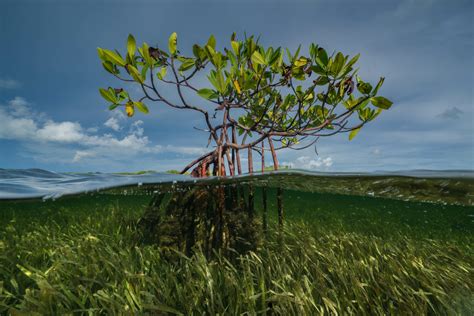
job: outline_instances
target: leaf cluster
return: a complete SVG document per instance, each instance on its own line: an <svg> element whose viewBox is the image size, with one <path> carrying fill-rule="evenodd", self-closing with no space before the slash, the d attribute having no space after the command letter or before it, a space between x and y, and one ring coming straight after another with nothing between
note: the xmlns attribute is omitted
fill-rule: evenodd
<svg viewBox="0 0 474 316"><path fill-rule="evenodd" d="M100 89L101 96L110 103L109 110L123 105L128 116L132 116L135 109L148 113L144 100L163 102L173 107L192 109L207 114L205 108L189 104L183 94L183 90L190 90L204 99L216 110L226 110L227 122L236 128L240 134L254 134L279 140L284 147L291 147L308 137L328 136L348 132L351 140L366 123L375 119L382 111L390 109L392 102L378 93L385 80L381 77L375 85L363 80L358 74L357 63L360 55L351 56L338 52L329 53L317 44L311 44L304 54L300 45L293 53L287 48L264 46L252 36L239 41L233 33L228 48L218 49L215 37L211 35L205 44L193 44L192 55L182 54L179 49L178 35L174 33L169 37L167 50L144 43L138 48L134 36L129 35L124 56L118 51L97 48L104 69L121 80L140 85L145 95L139 100L133 100L123 88ZM176 87L182 104L176 104L163 97L159 87L167 83ZM195 74L204 71L210 85L206 87L197 87L190 83ZM229 112L238 109L236 118Z"/></svg>

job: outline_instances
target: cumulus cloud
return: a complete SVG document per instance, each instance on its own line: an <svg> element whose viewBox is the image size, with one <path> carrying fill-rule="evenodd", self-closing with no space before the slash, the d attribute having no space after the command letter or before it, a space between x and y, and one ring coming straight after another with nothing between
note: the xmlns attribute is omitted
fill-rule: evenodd
<svg viewBox="0 0 474 316"><path fill-rule="evenodd" d="M80 161L84 158L89 157L94 157L96 154L92 152L84 151L76 151L76 152L72 160L72 162L76 163Z"/></svg>
<svg viewBox="0 0 474 316"><path fill-rule="evenodd" d="M133 135L143 136L144 132L144 130L143 126L144 122L140 120L138 120L131 124L130 131L130 133L135 134Z"/></svg>
<svg viewBox="0 0 474 316"><path fill-rule="evenodd" d="M16 117L30 115L29 103L23 98L18 96L8 102L8 104L10 111L11 115L16 116Z"/></svg>
<svg viewBox="0 0 474 316"><path fill-rule="evenodd" d="M79 123L66 121L67 122L59 122L49 121L44 124L44 126L36 131L36 136L39 140L46 141L60 142L71 143L81 141L85 136Z"/></svg>
<svg viewBox="0 0 474 316"><path fill-rule="evenodd" d="M456 107L451 107L453 108L449 108L442 112L443 113L438 114L438 117L446 119L459 119L464 113L463 111Z"/></svg>
<svg viewBox="0 0 474 316"><path fill-rule="evenodd" d="M0 89L15 89L20 87L20 83L18 81L11 79L0 78Z"/></svg>
<svg viewBox="0 0 474 316"><path fill-rule="evenodd" d="M38 128L34 120L30 118L17 118L12 116L4 110L5 109L0 108L0 138L7 139L19 139L23 140L28 139L35 137L35 133Z"/></svg>
<svg viewBox="0 0 474 316"><path fill-rule="evenodd" d="M8 102L6 106L0 106L0 139L6 139L15 140L28 145L29 150L38 148L38 153L42 153L39 148L46 146L54 146L63 153L70 152L70 162L76 163L86 158L98 157L112 160L142 156L147 154L170 153L182 155L192 155L203 154L206 149L197 147L184 147L172 145L153 145L145 135L144 122L140 120L131 123L127 134L122 137L118 137L111 133L99 134L97 128L85 128L78 122L65 121L59 122L50 119L46 120L37 119L42 116L33 114L28 102L22 98L18 97ZM115 131L122 129L110 123L110 119L121 120L120 115L114 115L103 124ZM64 161L64 157L57 157L58 161ZM55 156L50 158L54 160Z"/></svg>
<svg viewBox="0 0 474 316"><path fill-rule="evenodd" d="M113 130L115 131L119 131L120 130L120 126L118 120L116 118L112 117L111 116L104 124L104 126L108 127Z"/></svg>
<svg viewBox="0 0 474 316"><path fill-rule="evenodd" d="M333 164L333 159L330 157L324 157L326 158L319 157L316 159L312 158L309 156L300 156L293 161L287 162L282 162L282 166L287 166L291 168L304 169L308 169L312 170L321 169L326 170L330 168Z"/></svg>
<svg viewBox="0 0 474 316"><path fill-rule="evenodd" d="M122 112L118 111L114 111L113 110L112 115L103 125L115 131L118 131L122 129L120 122L125 119L125 115Z"/></svg>

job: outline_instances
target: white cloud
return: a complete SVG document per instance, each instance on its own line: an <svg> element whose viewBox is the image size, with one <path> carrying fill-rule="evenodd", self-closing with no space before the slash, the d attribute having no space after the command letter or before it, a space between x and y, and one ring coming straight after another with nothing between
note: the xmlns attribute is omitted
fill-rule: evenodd
<svg viewBox="0 0 474 316"><path fill-rule="evenodd" d="M83 128L80 123L68 121L57 122L51 119L44 121L38 118L45 115L32 112L28 102L22 98L18 97L8 102L7 106L0 106L0 139L16 140L26 145L33 154L37 154L36 159L52 161L77 163L86 158L102 159L101 161L123 161L139 157L144 160L144 155L154 156L158 154L169 153L183 155L199 155L205 153L208 149L197 147L192 147L169 145L153 145L145 135L144 122L140 120L131 123L127 134L121 138L109 133L99 134L97 128ZM123 117L116 113L114 116L108 119L104 125L111 125L112 130L117 131L122 128L109 124L113 118L118 123ZM60 155L52 155L52 151L60 153ZM69 156L68 160L64 157Z"/></svg>
<svg viewBox="0 0 474 316"><path fill-rule="evenodd" d="M97 127L90 127L85 130L89 133L94 133L98 132L99 128Z"/></svg>
<svg viewBox="0 0 474 316"><path fill-rule="evenodd" d="M46 141L61 142L70 143L77 142L83 140L85 136L82 131L82 128L80 124L76 122L63 122L57 123L52 121L48 121L44 126L36 131L36 136L39 140Z"/></svg>
<svg viewBox="0 0 474 316"><path fill-rule="evenodd" d="M144 123L143 121L139 120L132 123L130 129L130 133L131 133L138 136L143 136L144 132L144 128L142 127Z"/></svg>
<svg viewBox="0 0 474 316"><path fill-rule="evenodd" d="M325 170L330 168L333 164L333 159L330 157L324 157L326 158L319 157L316 159L312 158L308 156L301 156L297 158L292 162L282 162L282 165L287 166L291 168L304 169L323 169Z"/></svg>
<svg viewBox="0 0 474 316"><path fill-rule="evenodd" d="M8 79L0 78L0 89L15 89L19 87L20 87L20 83L17 81L12 79Z"/></svg>
<svg viewBox="0 0 474 316"><path fill-rule="evenodd" d="M96 154L92 152L84 151L76 151L76 152L73 158L72 162L76 163L80 161L84 158L89 157L94 157Z"/></svg>
<svg viewBox="0 0 474 316"><path fill-rule="evenodd" d="M5 108L0 107L0 138L7 139L29 139L35 137L35 133L38 127L33 119L29 118L18 118L13 116L7 112Z"/></svg>
<svg viewBox="0 0 474 316"><path fill-rule="evenodd" d="M11 114L16 117L30 115L29 103L23 98L18 96L8 102L8 105L10 109Z"/></svg>
<svg viewBox="0 0 474 316"><path fill-rule="evenodd" d="M110 117L104 124L104 126L108 127L115 131L119 131L120 129L120 127L119 123L117 119L113 117Z"/></svg>
<svg viewBox="0 0 474 316"><path fill-rule="evenodd" d="M124 120L125 119L125 115L122 112L118 111L114 111L113 110L112 115L104 124L104 126L108 127L113 130L116 131L118 131L122 129L120 122Z"/></svg>

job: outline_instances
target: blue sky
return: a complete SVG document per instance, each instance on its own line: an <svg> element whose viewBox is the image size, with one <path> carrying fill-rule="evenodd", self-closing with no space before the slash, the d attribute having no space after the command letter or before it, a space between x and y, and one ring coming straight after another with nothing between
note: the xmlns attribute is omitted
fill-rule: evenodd
<svg viewBox="0 0 474 316"><path fill-rule="evenodd" d="M196 131L193 127L202 127L201 116L169 109L161 104L148 104L151 110L149 115L139 114L130 119L119 112L110 112L98 93L98 88L119 84L104 72L97 57L96 47L124 49L127 35L132 32L138 41L166 47L168 36L177 31L181 49L188 52L194 42L203 43L213 33L220 48L227 44L232 33L260 35L263 44L295 48L300 44L318 43L329 51L338 50L351 55L361 53L360 64L362 77L374 81L380 76L387 77L381 94L394 101L394 106L364 128L354 140L349 143L347 136L327 138L318 143L318 156L312 148L302 151L282 151L279 160L295 167L326 171L360 171L414 169L474 169L473 44L473 1L418 0L404 1L85 1L43 1L1 0L0 5L0 168L42 168L57 171L107 171L152 169L157 170L178 169L206 150L207 135Z"/></svg>

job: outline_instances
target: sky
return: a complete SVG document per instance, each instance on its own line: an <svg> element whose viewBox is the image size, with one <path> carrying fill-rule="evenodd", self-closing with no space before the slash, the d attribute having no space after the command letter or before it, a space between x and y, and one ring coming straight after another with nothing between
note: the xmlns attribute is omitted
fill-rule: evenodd
<svg viewBox="0 0 474 316"><path fill-rule="evenodd" d="M228 46L230 35L234 32L242 39L245 33L260 36L264 45L288 47L294 51L299 44L316 43L330 51L341 51L349 55L362 54L359 60L361 77L375 83L380 76L387 78L380 93L394 102L392 108L364 127L354 140L348 141L347 134L324 139L318 142L317 153L313 146L303 151L286 150L280 152L279 162L293 167L322 171L355 171L426 169L474 169L473 71L474 67L474 2L458 0L344 1L148 1L0 0L0 168L40 168L55 171L122 171L179 169L207 150L207 134L194 129L204 127L200 115L171 109L162 104L149 104L150 115L138 114L128 119L120 110L110 111L98 92L99 87L116 86L120 84L104 71L97 56L96 47L124 50L127 36L131 32L138 41L166 48L169 35L177 31L181 50L188 53L193 44L206 42L210 34L215 34L218 47Z"/></svg>

